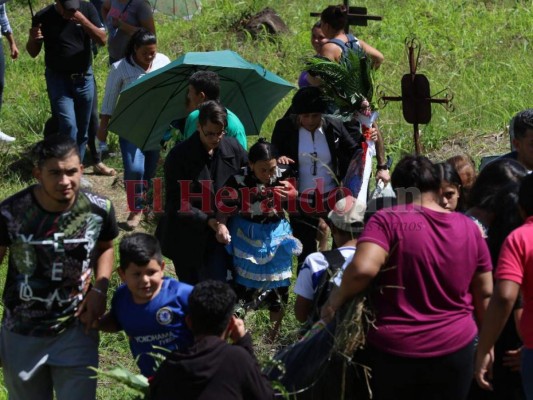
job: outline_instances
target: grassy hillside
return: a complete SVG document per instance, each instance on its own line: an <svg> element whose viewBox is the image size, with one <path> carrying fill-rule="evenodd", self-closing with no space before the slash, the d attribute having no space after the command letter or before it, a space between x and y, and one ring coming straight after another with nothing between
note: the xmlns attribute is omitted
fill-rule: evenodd
<svg viewBox="0 0 533 400"><path fill-rule="evenodd" d="M530 22L533 18L533 1L489 0L400 0L374 0L369 7L369 13L383 16L383 22L370 22L368 27L354 27L354 34L383 52L386 60L374 78L387 95L400 95L400 78L409 70L404 44L405 39L416 36L422 44L419 71L430 78L433 95L447 88L454 94L455 112L449 112L437 105L433 106L433 117L430 124L422 127L422 142L426 153L438 158L455 151L468 151L477 159L485 154L504 151L508 145L505 129L511 116L519 110L532 106L531 76L533 35ZM188 51L231 49L237 51L246 59L261 65L295 83L304 59L313 53L309 41L309 29L316 19L309 17L309 11L319 11L332 2L325 0L310 2L302 0L285 1L249 0L204 0L202 13L189 22L157 14L156 21L160 51L173 59ZM10 172L7 165L20 158L28 146L41 138L42 126L50 114L44 79L44 57L30 58L24 50L30 23L29 9L25 0L12 0L8 5L8 13L21 54L18 61L6 60L6 85L0 121L0 129L18 139L12 146L0 145L0 200L27 185L28 181L19 174ZM391 103L380 110L380 121L388 152L398 159L402 153L412 151L412 127L403 121L400 103ZM274 8L288 25L290 32L277 38L261 37L254 39L240 30L240 21L268 5ZM105 335L102 341L102 360L105 367L119 363L132 366L124 335ZM107 55L104 47L94 61L101 98L103 93L107 68ZM290 102L290 95L279 104L263 126L262 134L269 138L275 122L285 111ZM125 393L106 381L101 381L99 399L124 399ZM258 313L248 321L257 328L254 332L257 339L266 323L266 314ZM289 338L296 325L292 318L285 326L284 337ZM34 10L41 9L47 2L33 1ZM116 146L117 140L112 135L111 144ZM268 357L268 347L261 356ZM3 275L6 267L5 261L1 270ZM257 138L249 137L250 144ZM120 161L111 161L119 167Z"/></svg>

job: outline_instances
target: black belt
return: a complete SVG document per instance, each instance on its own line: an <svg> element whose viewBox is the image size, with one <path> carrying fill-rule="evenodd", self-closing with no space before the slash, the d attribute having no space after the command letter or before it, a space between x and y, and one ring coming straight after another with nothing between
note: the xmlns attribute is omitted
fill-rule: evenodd
<svg viewBox="0 0 533 400"><path fill-rule="evenodd" d="M86 72L81 72L83 73L75 73L67 74L71 80L76 80L81 79L89 75L91 75L90 74Z"/></svg>

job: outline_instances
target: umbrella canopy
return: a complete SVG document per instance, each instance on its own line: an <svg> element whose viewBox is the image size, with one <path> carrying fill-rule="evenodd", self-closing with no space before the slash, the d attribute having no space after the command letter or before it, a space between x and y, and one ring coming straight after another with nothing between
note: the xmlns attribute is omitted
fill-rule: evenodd
<svg viewBox="0 0 533 400"><path fill-rule="evenodd" d="M154 10L165 14L187 19L191 19L195 13L201 9L201 4L200 0L148 0Z"/></svg>
<svg viewBox="0 0 533 400"><path fill-rule="evenodd" d="M191 74L199 70L210 70L218 73L220 80L221 103L236 114L243 124L248 135L258 134L264 121L275 106L294 86L261 66L250 63L234 52L226 50L210 52L190 52L164 67L137 80L121 92L116 108L111 119L109 129L144 150L157 149L163 135L172 121L187 116L185 101L188 88L188 79Z"/></svg>

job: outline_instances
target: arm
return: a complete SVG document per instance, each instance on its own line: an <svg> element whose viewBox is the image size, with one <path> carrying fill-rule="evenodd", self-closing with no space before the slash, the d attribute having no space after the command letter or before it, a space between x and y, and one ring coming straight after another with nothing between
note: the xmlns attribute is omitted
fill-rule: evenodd
<svg viewBox="0 0 533 400"><path fill-rule="evenodd" d="M475 379L482 388L486 390L491 390L492 386L487 380L486 375L490 368L492 361L491 350L500 334L511 312L519 292L520 287L518 283L507 280L497 280L494 293L490 300L481 329L479 337L479 341L475 361Z"/></svg>
<svg viewBox="0 0 533 400"><path fill-rule="evenodd" d="M114 257L113 240L108 241L99 241L97 244L97 252L98 256L95 268L95 281L92 288L86 295L75 315L80 317L80 319L86 326L86 331L96 326L98 320L105 312L108 287L113 268Z"/></svg>
<svg viewBox="0 0 533 400"><path fill-rule="evenodd" d="M19 55L19 51L14 39L13 34L11 33L7 33L5 36L8 42L10 49L10 55L12 59L17 59Z"/></svg>
<svg viewBox="0 0 533 400"><path fill-rule="evenodd" d="M373 69L378 69L383 62L384 61L384 57L382 53L362 40L358 40L358 42L360 46L366 54L370 57L372 61L372 65Z"/></svg>
<svg viewBox="0 0 533 400"><path fill-rule="evenodd" d="M333 43L325 43L322 47L320 52L320 56L324 57L332 61L340 62L339 61L342 55L342 50L337 44Z"/></svg>
<svg viewBox="0 0 533 400"><path fill-rule="evenodd" d="M97 138L101 141L105 143L107 139L109 122L111 117L110 115L100 114L100 122L99 127L97 133Z"/></svg>
<svg viewBox="0 0 533 400"><path fill-rule="evenodd" d="M312 311L313 301L305 298L297 294L294 307L295 316L298 321L302 323L306 322L310 315Z"/></svg>
<svg viewBox="0 0 533 400"><path fill-rule="evenodd" d="M112 64L106 82L104 97L102 101L100 117L100 123L97 135L100 141L105 141L107 137L109 123L121 91L124 85L124 82L118 69Z"/></svg>
<svg viewBox="0 0 533 400"><path fill-rule="evenodd" d="M487 309L488 305L493 289L493 281L491 272L479 272L474 275L470 288L472 294L475 316L478 327L481 327L483 322L483 318Z"/></svg>
<svg viewBox="0 0 533 400"><path fill-rule="evenodd" d="M98 328L100 331L112 333L121 331L122 330L120 326L114 317L111 313L112 312L107 312L98 322Z"/></svg>
<svg viewBox="0 0 533 400"><path fill-rule="evenodd" d="M387 253L383 248L376 244L368 242L364 242L358 246L355 256L344 272L340 289L331 293L330 297L322 309L321 317L328 322L332 319L335 313L341 306L364 290L378 273L386 261Z"/></svg>
<svg viewBox="0 0 533 400"><path fill-rule="evenodd" d="M41 50L44 38L41 31L41 25L40 23L36 26L30 28L28 40L26 44L26 49L29 55L33 58L37 57Z"/></svg>
<svg viewBox="0 0 533 400"><path fill-rule="evenodd" d="M139 13L138 15L140 26L131 25L117 18L112 18L115 25L121 30L129 36L131 36L141 27L155 34L156 30L152 12L150 6L143 2L143 6L139 9Z"/></svg>
<svg viewBox="0 0 533 400"><path fill-rule="evenodd" d="M101 46L105 46L107 40L107 36L104 29L100 27L95 25L83 14L78 9L73 15L72 19L78 22L82 26L84 30L91 38L95 43ZM97 12L92 5L91 6L95 13Z"/></svg>

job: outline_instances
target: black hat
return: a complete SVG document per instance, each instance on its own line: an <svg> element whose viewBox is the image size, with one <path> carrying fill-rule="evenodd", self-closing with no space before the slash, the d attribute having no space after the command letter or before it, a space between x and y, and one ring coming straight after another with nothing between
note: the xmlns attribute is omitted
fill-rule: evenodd
<svg viewBox="0 0 533 400"><path fill-rule="evenodd" d="M64 9L67 10L79 10L80 6L80 1L78 0L59 0L59 1Z"/></svg>
<svg viewBox="0 0 533 400"><path fill-rule="evenodd" d="M299 89L292 99L292 113L296 114L319 113L324 113L327 108L327 103L321 90L317 87L313 86L310 86Z"/></svg>

